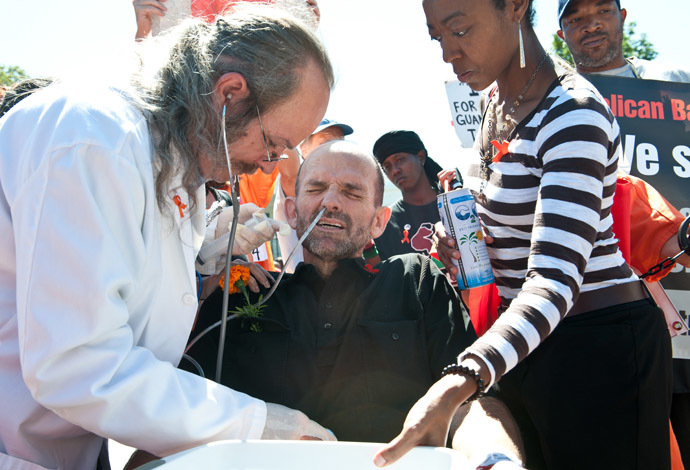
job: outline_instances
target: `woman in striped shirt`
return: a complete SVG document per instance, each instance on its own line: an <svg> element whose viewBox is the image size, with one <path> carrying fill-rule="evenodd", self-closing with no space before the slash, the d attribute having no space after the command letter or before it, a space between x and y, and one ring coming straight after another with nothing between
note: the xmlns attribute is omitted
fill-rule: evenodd
<svg viewBox="0 0 690 470"><path fill-rule="evenodd" d="M612 230L611 210L621 141L618 125L601 96L583 77L555 66L539 42L532 28L532 0L423 0L430 36L441 44L444 60L452 65L458 79L476 90L491 90L484 96L484 117L473 155L460 162L466 185L473 193L489 242L488 247L502 303L501 314L491 329L474 343L414 407L400 436L376 456L377 465L391 463L414 445L444 445L451 417L459 405L500 380L499 393L520 423L529 468L669 468L670 342L663 316L622 257ZM454 275L448 256L460 257L451 238L441 238L441 258ZM589 42L613 40L592 27Z"/></svg>

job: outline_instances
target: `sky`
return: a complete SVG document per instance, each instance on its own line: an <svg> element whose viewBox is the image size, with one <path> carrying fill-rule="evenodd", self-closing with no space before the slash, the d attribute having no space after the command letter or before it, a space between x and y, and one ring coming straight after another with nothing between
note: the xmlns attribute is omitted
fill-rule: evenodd
<svg viewBox="0 0 690 470"><path fill-rule="evenodd" d="M410 129L419 134L432 158L445 168L454 167L460 145L453 128L444 82L455 78L450 67L442 61L440 46L429 39L420 0L318 0L323 15L318 33L327 47L336 70L336 83L326 116L351 125L356 132L349 138L369 149L380 135L393 129ZM69 74L83 67L98 67L100 63L119 62L132 45L135 28L133 8L130 0L34 0L30 3L13 0L0 0L0 65L17 65L33 76ZM660 54L658 59L690 70L690 49L684 39L690 5L687 0L659 0L653 3L642 0L623 0L621 5L628 10L628 21L636 21L638 33L644 32ZM535 0L537 34L545 48L550 48L552 35L557 30L556 9L558 0ZM387 191L387 203L398 196L395 192Z"/></svg>

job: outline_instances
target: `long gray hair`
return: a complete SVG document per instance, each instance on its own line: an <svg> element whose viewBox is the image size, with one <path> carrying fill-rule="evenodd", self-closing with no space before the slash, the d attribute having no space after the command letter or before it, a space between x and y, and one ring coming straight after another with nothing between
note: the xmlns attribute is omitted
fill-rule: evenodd
<svg viewBox="0 0 690 470"><path fill-rule="evenodd" d="M213 159L216 165L225 164L225 155L220 148L221 115L213 105L213 92L216 81L225 73L234 72L240 73L246 81L251 94L244 103L242 114L226 119L227 138L230 142L243 134L248 124L257 117L257 106L261 113L266 113L291 97L299 86L299 70L312 61L316 63L329 87L334 83L333 69L326 51L309 26L295 16L274 6L256 5L243 5L231 13L218 18L211 25L199 19L188 19L171 33L173 42L168 58L158 71L154 82L147 82L141 76L137 88L141 104L153 134L158 173L155 184L159 207L164 210L164 202L172 179L178 172L182 174L182 186L188 192L191 202L195 204L195 190L200 186L199 156L204 155Z"/></svg>

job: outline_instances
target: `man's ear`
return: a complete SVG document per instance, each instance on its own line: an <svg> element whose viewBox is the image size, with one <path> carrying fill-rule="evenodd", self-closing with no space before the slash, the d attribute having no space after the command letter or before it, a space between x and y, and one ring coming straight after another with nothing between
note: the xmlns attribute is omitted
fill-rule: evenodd
<svg viewBox="0 0 690 470"><path fill-rule="evenodd" d="M427 154L425 150L421 150L417 153L417 157L420 162L423 167L427 156Z"/></svg>
<svg viewBox="0 0 690 470"><path fill-rule="evenodd" d="M286 218L289 224L293 230L296 230L297 221L296 206L296 201L295 197L286 197L285 202L285 212Z"/></svg>
<svg viewBox="0 0 690 470"><path fill-rule="evenodd" d="M379 237L384 231L389 220L391 216L391 208L387 206L383 206L378 208L372 224L370 232L371 234L371 238L375 239Z"/></svg>
<svg viewBox="0 0 690 470"><path fill-rule="evenodd" d="M560 28L557 32L557 36L558 35L560 39L565 41L563 32Z"/></svg>
<svg viewBox="0 0 690 470"><path fill-rule="evenodd" d="M627 10L625 8L621 8L620 10L620 14L621 16L622 22L625 22L625 20L627 16Z"/></svg>
<svg viewBox="0 0 690 470"><path fill-rule="evenodd" d="M245 100L251 93L247 83L243 75L236 72L229 72L222 75L216 82L214 89L213 101L215 106L219 109L221 109L225 103L231 103L235 100Z"/></svg>

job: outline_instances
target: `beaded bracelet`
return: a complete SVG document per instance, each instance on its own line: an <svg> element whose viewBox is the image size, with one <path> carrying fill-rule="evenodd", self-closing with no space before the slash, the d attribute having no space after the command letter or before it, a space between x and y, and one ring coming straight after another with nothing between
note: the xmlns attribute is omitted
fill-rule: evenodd
<svg viewBox="0 0 690 470"><path fill-rule="evenodd" d="M477 383L477 389L474 394L469 397L465 402L466 403L474 400L483 396L485 391L486 385L478 372L471 368L457 364L452 364L445 367L442 371L441 375L444 376L452 374L469 376L471 378Z"/></svg>

